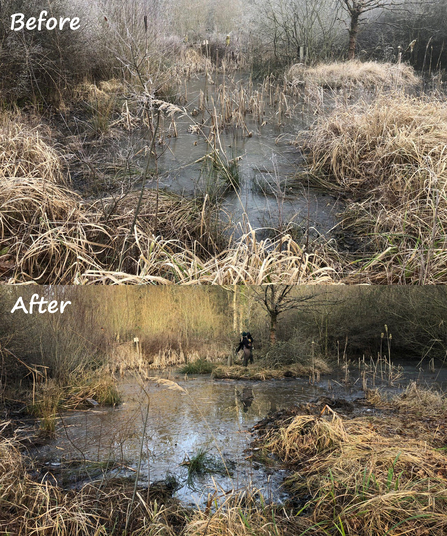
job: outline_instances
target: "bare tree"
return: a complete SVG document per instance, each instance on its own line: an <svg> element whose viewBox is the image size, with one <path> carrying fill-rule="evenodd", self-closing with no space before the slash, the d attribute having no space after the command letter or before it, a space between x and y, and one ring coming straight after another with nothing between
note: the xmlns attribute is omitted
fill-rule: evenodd
<svg viewBox="0 0 447 536"><path fill-rule="evenodd" d="M350 18L350 20L348 54L348 59L350 60L354 59L359 29L360 18L366 13L383 7L390 6L390 3L383 0L339 0L344 8L348 13Z"/></svg>
<svg viewBox="0 0 447 536"><path fill-rule="evenodd" d="M253 5L255 26L264 44L271 50L276 61L283 63L297 61L300 57L300 49L306 51L306 55L309 60L325 58L330 56L340 34L339 15L340 8L339 0L255 0Z"/></svg>
<svg viewBox="0 0 447 536"><path fill-rule="evenodd" d="M269 327L269 340L272 345L276 343L276 335L279 317L287 311L301 308L306 304L317 306L323 303L327 305L328 303L326 295L321 301L315 298L321 298L322 291L315 288L310 289L305 287L301 287L286 285L270 285L262 287L258 290L254 289L256 300L263 306L269 317L270 326Z"/></svg>

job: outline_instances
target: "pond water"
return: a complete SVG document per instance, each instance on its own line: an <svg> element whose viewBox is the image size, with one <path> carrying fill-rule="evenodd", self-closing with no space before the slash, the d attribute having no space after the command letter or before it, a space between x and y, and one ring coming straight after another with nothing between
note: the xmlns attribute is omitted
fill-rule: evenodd
<svg viewBox="0 0 447 536"><path fill-rule="evenodd" d="M165 133L163 141L157 148L160 187L190 197L208 195L211 200L219 199L222 207L221 219L230 233L239 236L251 228L258 229L258 237L263 238L270 235L272 229L284 230L289 223L300 234L306 231L312 239L321 235L327 236L339 221L337 215L342 209L341 202L333 197L311 188L297 189L291 185L293 176L303 168L303 157L299 147L294 143L299 133L306 129L316 119L311 106L288 96L289 112L278 115L278 107L265 96L262 119L249 114L244 115L244 127L228 126L219 131L219 140L216 144L223 163L237 159L237 173L240 186L235 189L230 187L223 196L217 175L210 174L210 159L203 158L213 150L208 141L212 120L209 113L219 100L219 95L225 82L229 94L235 95L237 88L257 87L244 75L238 75L236 80L228 81L217 75L211 86L203 76L187 81L182 91L185 96L186 115L176 115L177 137L173 136L170 120L165 120L160 130ZM144 147L147 136L143 130L136 130L124 143L131 144L139 156L138 165L142 170L146 164ZM201 97L205 102L206 112L199 111ZM198 125L205 136L194 133Z"/></svg>
<svg viewBox="0 0 447 536"><path fill-rule="evenodd" d="M317 385L310 385L307 379L296 378L261 382L214 380L208 376L172 379L184 390L171 390L153 381L143 381L129 378L119 386L124 402L115 408L93 409L65 413L58 425L57 438L30 454L45 465L48 471L58 470L71 460L87 460L91 462L108 462L115 468L109 475L134 476L141 453L141 483L160 481L173 474L181 487L175 495L187 504L203 503L216 488L221 492L253 486L261 490L267 500L281 501L286 497L280 487L286 471L267 467L253 460L249 447L253 437L249 430L270 412L285 408L323 396L352 400L365 396L353 369L349 387L343 386L341 373L321 380ZM445 370L430 372L406 365L399 379L390 387L385 376L382 382L377 374L376 385L383 385L386 390L396 392L413 380L442 388L447 386L447 375ZM187 464L201 451L205 451L219 472L201 475L189 482ZM147 423L144 429L147 409ZM225 466L230 474L225 474Z"/></svg>

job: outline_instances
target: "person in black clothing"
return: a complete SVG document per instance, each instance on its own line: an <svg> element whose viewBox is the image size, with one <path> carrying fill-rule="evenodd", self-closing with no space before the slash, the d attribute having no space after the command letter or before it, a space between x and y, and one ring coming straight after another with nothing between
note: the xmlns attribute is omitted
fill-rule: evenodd
<svg viewBox="0 0 447 536"><path fill-rule="evenodd" d="M236 354L242 349L244 353L243 362L243 367L247 367L249 362L252 363L254 362L253 357L253 338L249 332L243 332L241 336L241 341L240 339L239 345L236 350Z"/></svg>

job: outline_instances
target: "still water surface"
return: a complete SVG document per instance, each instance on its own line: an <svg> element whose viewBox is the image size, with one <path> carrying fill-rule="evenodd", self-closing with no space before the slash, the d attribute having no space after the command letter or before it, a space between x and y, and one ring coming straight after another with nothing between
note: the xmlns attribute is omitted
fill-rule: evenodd
<svg viewBox="0 0 447 536"><path fill-rule="evenodd" d="M240 187L235 190L230 188L220 201L222 206L221 219L228 232L237 237L251 228L256 229L258 238L263 238L272 234L272 229L284 230L290 223L298 234L308 231L310 239L328 235L340 220L337 214L342 211L342 203L334 197L311 188L293 188L293 176L304 169L304 160L299 144L295 143L298 135L309 128L316 118L312 105L288 96L292 112L278 116L277 106L265 103L265 113L261 123L250 114L244 116L245 127L228 126L219 132L218 150L223 162L236 159ZM209 136L211 121L209 113L218 101L223 78L218 75L213 85L208 84L203 75L187 81L183 92L187 97L184 107L186 114L176 116L177 136L169 135L169 120L160 129L166 133L157 149L157 164L160 175L158 187L190 197L204 197L207 193L212 202L217 193L217 178L210 176L205 155L212 153L213 148L203 136L193 132L198 125L205 135ZM147 135L142 128L133 132L128 139L122 139L122 150L129 150L125 145L133 146L133 152L140 155L138 166L142 169L146 167ZM234 89L251 85L248 75L240 74L232 83L224 82ZM201 91L207 95L205 112L198 112ZM148 187L155 187L155 180Z"/></svg>
<svg viewBox="0 0 447 536"><path fill-rule="evenodd" d="M94 409L66 413L59 425L57 438L34 454L39 460L45 460L50 469L69 460L84 458L91 461L114 460L129 468L121 468L119 474L134 475L143 443L143 451L140 481L144 484L165 479L169 475L174 475L182 484L176 495L186 503L202 502L216 486L223 491L243 488L250 484L263 491L265 497L277 501L286 497L280 486L286 471L272 470L252 460L249 445L253 438L250 429L270 412L307 402L320 396L352 400L363 397L360 381L353 380L348 388L342 385L339 375L324 379L318 385L310 385L307 379L291 379L260 382L242 382L214 380L207 376L174 380L184 391L169 389L152 381L143 381L129 378L119 386L124 402L116 408ZM223 460L232 473L231 477L220 474L199 476L192 484L187 482L187 467L182 464L198 453L203 448L217 461ZM401 378L391 388L384 380L383 388L396 393L412 380L446 388L446 371L429 373L407 365ZM143 424L148 406L149 412L145 433ZM381 385L378 377L375 385Z"/></svg>

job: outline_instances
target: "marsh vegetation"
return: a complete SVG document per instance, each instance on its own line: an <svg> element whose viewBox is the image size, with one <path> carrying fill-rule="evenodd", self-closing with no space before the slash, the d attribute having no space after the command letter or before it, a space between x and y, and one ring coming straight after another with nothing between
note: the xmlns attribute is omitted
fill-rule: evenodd
<svg viewBox="0 0 447 536"><path fill-rule="evenodd" d="M206 526L221 534L297 534L378 534L398 535L403 530L442 535L446 521L445 450L446 399L445 338L446 304L444 287L329 287L325 286L273 287L172 287L118 288L40 287L46 298L75 301L77 310L67 308L63 315L11 315L9 311L19 295L30 298L35 289L4 286L0 294L1 390L2 411L0 459L2 529L25 533L38 529L51 534L130 534L202 534ZM255 341L255 364L242 368L234 354L241 329L250 329ZM272 342L272 311L278 313ZM228 366L229 355L237 364Z"/></svg>
<svg viewBox="0 0 447 536"><path fill-rule="evenodd" d="M260 1L219 5L199 0L188 8L179 0L163 4L134 1L125 6L112 2L53 2L50 15L82 18L80 31L12 32L9 25L12 11L32 13L39 7L34 0L1 3L2 65L0 131L0 272L3 282L106 284L127 283L304 283L317 282L444 283L443 256L445 238L442 202L444 185L443 74L443 3L367 2L373 16L357 2Z"/></svg>

